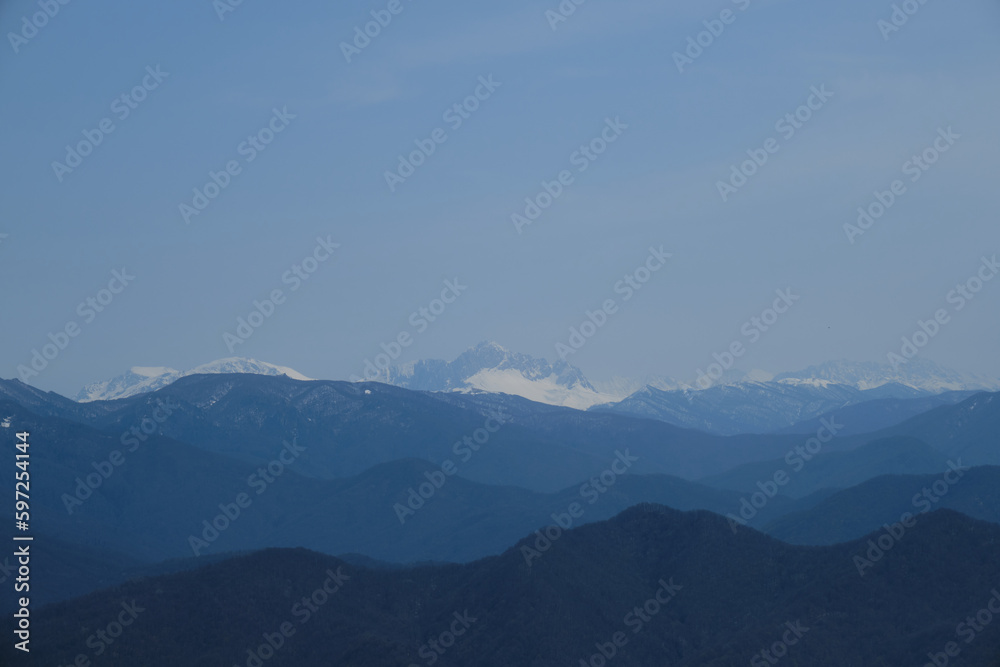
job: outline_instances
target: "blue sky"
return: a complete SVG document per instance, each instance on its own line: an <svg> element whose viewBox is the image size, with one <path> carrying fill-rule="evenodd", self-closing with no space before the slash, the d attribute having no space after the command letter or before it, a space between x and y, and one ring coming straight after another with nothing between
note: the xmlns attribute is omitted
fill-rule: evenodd
<svg viewBox="0 0 1000 667"><path fill-rule="evenodd" d="M988 284L960 313L945 301L948 291L976 274L982 256L1000 252L995 212L1000 5L982 0L953 5L930 0L885 40L877 21L891 19L891 3L587 1L553 31L546 15L558 2L479 3L401 1L402 11L348 64L339 45L390 3L281 3L245 0L221 21L211 1L143 6L116 0L68 3L15 52L10 38L40 6L22 0L1 5L0 177L5 185L0 245L1 377L9 377L70 322L81 330L31 383L65 393L138 364L185 368L234 354L294 367L312 377L347 378L403 331L413 336L399 360L452 357L483 339L554 360L557 345L609 298L618 308L570 360L594 378L652 373L688 378L741 336L741 325L771 305L775 290L790 288L801 298L740 360L741 367L783 371L835 358L882 360L940 308L954 315L920 355L956 368L999 376L1000 280ZM898 178L907 190L869 230L849 243L843 227ZM286 299L233 353L222 337L276 288ZM510 218L567 169L573 183L520 235ZM722 201L717 183L771 137L780 145L738 191ZM384 174L440 127L448 138L392 192ZM232 160L240 171L189 225L178 209ZM914 183L901 167L949 126L960 138ZM52 165L107 117L115 126L73 172L56 175ZM652 245L673 255L627 303L614 285L645 262ZM728 8L732 21L681 73L672 56ZM295 292L282 276L316 249L318 236L341 245ZM455 279L468 288L424 331L409 318ZM90 322L77 306L100 292L123 266L136 278ZM775 124L807 101L814 85L834 94L788 139ZM573 154L601 133L608 118L628 127L581 173ZM240 144L269 124L276 108L295 116L250 163ZM113 102L159 66L165 77L124 119ZM443 116L490 78L499 84L456 129Z"/></svg>

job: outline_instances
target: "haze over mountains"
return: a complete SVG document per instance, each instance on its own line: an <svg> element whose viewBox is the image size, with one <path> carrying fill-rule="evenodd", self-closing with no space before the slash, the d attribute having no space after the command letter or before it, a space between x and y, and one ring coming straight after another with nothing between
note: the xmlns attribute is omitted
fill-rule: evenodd
<svg viewBox="0 0 1000 667"><path fill-rule="evenodd" d="M238 358L206 365L203 373L141 372L95 387L122 397L79 402L14 381L0 380L0 428L32 433L32 513L39 526L35 604L51 604L35 612L44 655L63 664L79 654L102 615L133 599L148 615L109 656L123 664L197 664L206 658L247 665L246 646L281 624L294 602L279 591L321 586L326 572L344 568L363 599L336 598L325 621L315 621L270 664L408 664L435 627L456 611L481 609L490 631L469 633L481 646L442 655L440 664L540 665L566 659L567 646L586 659L621 628L629 609L655 595L661 579L682 585L669 607L623 647L615 663L644 665L669 655L676 665L721 665L752 659L786 623L800 620L809 630L797 659L804 664L875 664L862 656L912 662L948 639L953 616L979 599L993 570L941 564L947 550L959 548L978 562L993 562L1000 521L996 508L1000 466L1000 394L967 389L940 393L896 382L875 383L862 367L853 385L802 377L719 385L705 390L644 388L619 403L581 410L476 387L468 379L516 373L522 385L597 393L578 370L481 345L451 364L421 362L394 384L299 379L294 370ZM886 530L909 512L917 522L884 556L866 555ZM173 641L198 627L228 641ZM995 657L988 639L966 652L970 659ZM208 590L217 603L193 609L180 600L202 599ZM854 557L874 558L872 569L860 577ZM948 372L929 369L924 381L947 381ZM963 472L941 492L941 479L957 468ZM245 612L218 615L219 603ZM167 644L149 649L150 631ZM873 612L872 595L890 612ZM545 619L567 618L558 628ZM14 475L9 458L0 468Z"/></svg>
<svg viewBox="0 0 1000 667"><path fill-rule="evenodd" d="M667 377L619 378L602 383L589 381L579 369L561 360L553 364L545 360L510 351L493 342L483 342L463 353L453 361L424 360L380 370L372 367L368 379L418 391L508 394L551 405L598 410L644 417L722 435L815 430L814 422L826 413L883 399L887 402L857 411L850 432L857 433L883 428L936 406L957 403L976 391L1000 391L1000 381L952 371L919 358L895 370L888 364L835 361L775 376L759 370L748 373L728 371L722 380L702 389ZM245 373L287 376L298 380L309 379L292 369L250 359L231 358L212 362L183 373L165 368L136 367L113 379L88 385L75 397L79 401L111 400L155 390L188 375L202 373Z"/></svg>
<svg viewBox="0 0 1000 667"><path fill-rule="evenodd" d="M32 459L38 476L35 511L55 533L92 550L120 553L122 563L151 562L193 554L188 538L225 503L261 481L254 473L288 451L295 452L243 519L203 553L281 546L305 546L332 554L355 552L389 561L466 560L495 553L579 501L587 510L573 525L602 520L643 501L732 515L781 470L791 477L749 523L760 530L784 514L807 511L837 490L852 487L879 475L935 475L947 470L950 456L970 466L1000 464L998 394L976 394L955 405L944 405L877 432L842 435L836 414L823 420L837 432L812 453L801 449L817 433L718 436L633 416L549 406L509 395L451 392L418 392L382 384L294 380L288 377L242 373L188 375L158 390L112 401L77 403L14 381L0 381L0 423L31 431L47 445ZM978 490L990 484L968 484L961 510L991 501ZM108 461L117 450L124 460L112 466ZM973 517L992 518L993 514L969 511Z"/></svg>
<svg viewBox="0 0 1000 667"><path fill-rule="evenodd" d="M6 187L0 236L0 498L0 667L1000 667L1000 230L996 218L1000 2L529 0L525 2L341 2L25 0L0 4L0 25L12 52L2 62L0 169Z"/></svg>

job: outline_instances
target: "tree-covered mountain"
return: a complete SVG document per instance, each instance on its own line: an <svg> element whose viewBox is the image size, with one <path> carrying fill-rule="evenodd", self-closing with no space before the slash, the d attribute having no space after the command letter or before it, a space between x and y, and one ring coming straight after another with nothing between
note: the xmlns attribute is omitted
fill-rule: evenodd
<svg viewBox="0 0 1000 667"><path fill-rule="evenodd" d="M601 472L625 448L638 458L633 471L691 478L722 472L733 465L780 456L799 439L794 436L742 436L725 438L679 428L657 421L534 404L540 408L506 416L499 410L488 415L478 406L459 404L445 394L417 392L383 384L318 381L301 382L283 376L235 375L189 375L159 390L119 400L77 404L54 395L39 397L18 381L0 381L15 402L22 393L36 403L28 408L37 414L77 421L101 430L122 434L141 427L202 449L257 465L271 461L280 450L282 441L296 438L307 448L291 467L305 476L340 479L360 473L373 466L406 458L420 458L440 465L449 460L460 466L464 477L485 483L514 485L551 493Z"/></svg>
<svg viewBox="0 0 1000 667"><path fill-rule="evenodd" d="M948 469L947 456L915 437L886 437L850 450L832 450L816 440L811 448L805 436L801 436L795 447L783 458L740 465L722 474L702 478L701 482L715 487L750 493L759 491L761 484L772 484L777 475L784 475L785 483L780 485L780 492L794 498L801 498L826 489L842 489L854 486L879 475L905 475L938 473Z"/></svg>
<svg viewBox="0 0 1000 667"><path fill-rule="evenodd" d="M912 398L887 398L867 400L861 403L845 406L836 410L793 425L777 432L784 433L813 434L820 427L824 419L836 418L845 424L840 436L860 435L872 433L895 426L907 420L942 406L954 405L978 393L974 391L950 391L939 394Z"/></svg>
<svg viewBox="0 0 1000 667"><path fill-rule="evenodd" d="M866 533L877 530L885 524L895 524L906 513L917 516L935 509L947 508L977 519L1000 524L1000 467L982 467L963 469L957 466L954 470L947 468L933 475L911 476L882 476L863 482L857 486L840 491L820 501L813 508L787 514L768 524L765 529L768 534L791 544L831 544L848 541Z"/></svg>
<svg viewBox="0 0 1000 667"><path fill-rule="evenodd" d="M656 502L682 509L706 509L722 513L738 510L740 497L736 492L719 490L671 476L636 474L627 455L607 461L602 472L548 495L512 486L486 485L444 472L439 466L415 458L379 464L355 476L332 480L307 477L278 465L271 470L158 435L149 436L131 451L115 433L52 417L38 417L16 404L0 401L0 411L32 435L32 513L35 523L60 538L59 549L79 554L76 559L37 561L43 580L53 588L43 599L80 593L121 580L143 563L273 547L305 547L329 554L355 553L390 562L443 561L464 562L501 552L523 535L552 523L578 505L573 525L606 519L637 503ZM758 526L798 506L778 497L753 524ZM288 453L305 444L301 442L281 451ZM11 458L1 466L5 471L14 464Z"/></svg>
<svg viewBox="0 0 1000 667"><path fill-rule="evenodd" d="M689 389L671 390L646 387L617 403L595 406L592 410L650 418L685 428L690 428L721 435L780 432L848 406L884 398L909 399L926 395L923 391L897 384L864 390L852 386L828 383L795 382L787 381L747 382L719 385L700 390Z"/></svg>
<svg viewBox="0 0 1000 667"><path fill-rule="evenodd" d="M951 457L962 457L965 462L972 465L1000 465L1000 393L979 393L953 406L943 406L917 416L898 425L877 433L873 436L902 435L919 438Z"/></svg>
<svg viewBox="0 0 1000 667"><path fill-rule="evenodd" d="M1000 562L995 558L1000 528L946 510L930 513L882 555L869 554L874 536L831 547L793 547L748 529L732 532L724 519L706 512L683 513L643 504L611 520L557 534L549 545L531 535L501 555L470 564L373 571L304 550L269 550L210 565L199 570L140 580L34 612L35 658L46 664L70 664L80 653L116 665L267 665L376 667L415 664L473 667L539 667L557 664L677 665L691 667L768 664L766 656L781 655L783 664L823 667L886 667L922 663L952 642L960 642L963 664L988 664L996 655L1000 624L987 624L967 644L965 620L989 604L1000 580ZM96 634L122 616L132 622L109 643ZM857 557L876 560L859 574ZM0 657L11 659L12 646L5 642Z"/></svg>

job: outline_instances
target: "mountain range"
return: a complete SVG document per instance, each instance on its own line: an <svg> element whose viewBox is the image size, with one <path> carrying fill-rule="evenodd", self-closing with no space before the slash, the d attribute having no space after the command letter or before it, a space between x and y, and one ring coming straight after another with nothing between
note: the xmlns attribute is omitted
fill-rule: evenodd
<svg viewBox="0 0 1000 667"><path fill-rule="evenodd" d="M772 664L807 665L819 667L918 665L961 638L961 664L990 666L999 658L1000 624L965 622L999 595L1000 563L995 557L1000 528L944 509L928 514L886 553L872 550L878 534L828 547L794 547L748 529L731 530L724 518L705 512L683 513L657 505L639 505L610 520L545 536L529 535L501 555L466 565L425 566L400 570L363 567L305 550L267 550L211 564L193 571L143 578L32 613L36 658L45 664L71 664L76 656L98 646L105 664L163 667L178 665L267 665L383 667L418 664L488 667L608 664L639 667L661 664L695 667ZM130 623L109 642L95 634L116 617ZM3 643L0 660L13 661L11 642Z"/></svg>
<svg viewBox="0 0 1000 667"><path fill-rule="evenodd" d="M499 553L521 535L550 523L575 502L586 509L573 525L606 519L633 505L649 502L732 515L781 470L791 477L748 524L764 531L785 515L810 511L839 490L859 485L878 475L933 475L946 471L948 456L962 457L963 465L1000 464L995 438L1000 412L999 394L977 394L956 405L943 406L876 433L836 437L794 469L788 458L811 437L794 434L716 436L641 418L551 406L508 395L416 392L383 384L293 380L284 376L206 374L186 376L163 388L124 399L78 403L16 381L0 381L0 424L29 431L47 445L33 454L33 513L49 532L95 556L88 562L120 563L119 576L141 564L275 546L302 546L333 555L352 552L386 561L464 561ZM241 493L252 494L253 506L217 540L193 550L190 538ZM109 581L107 567L80 572L61 567L75 578L67 590L80 590L80 580ZM967 503L953 507L980 518L994 518ZM280 457L286 457L269 482L261 471ZM798 529L782 535L809 542L818 538ZM497 429L485 430L493 415ZM870 519L854 525L868 529Z"/></svg>
<svg viewBox="0 0 1000 667"><path fill-rule="evenodd" d="M874 406L873 401L883 399L887 403L853 413L852 434L887 427L935 406L955 404L977 391L1000 391L1000 382L948 370L926 360L915 360L896 370L885 364L836 361L776 376L760 371L744 373L729 370L725 380L703 389L663 376L590 382L579 369L561 360L553 364L545 360L510 351L493 342L483 342L461 354L454 361L424 360L380 370L374 380L416 391L503 394L518 396L540 403L638 416L721 435L780 432L807 433L821 416L856 405ZM136 367L113 379L88 385L75 398L82 402L123 398L158 389L188 375L238 373L281 375L300 380L309 379L292 369L249 359L232 358L212 362L183 373L169 368Z"/></svg>
<svg viewBox="0 0 1000 667"><path fill-rule="evenodd" d="M95 629L89 622L132 600L149 613L105 657L114 664L248 664L247 647L282 623L310 576L312 565L349 572L364 598L329 607L329 619L301 629L302 648L282 650L268 664L408 665L451 613L474 608L489 611L488 633L469 632L482 645L437 656L441 665L535 664L587 660L623 626L630 598L640 605L670 576L694 595L665 614L661 631L639 633L617 649L615 664L726 665L753 660L783 624L801 621L818 640L786 664L910 664L942 645L962 608L972 605L995 564L1000 480L1000 394L967 390L932 394L894 382L866 389L823 381L758 380L681 394L700 395L681 416L704 415L717 430L738 428L732 411L757 404L745 424L794 422L782 431L720 436L607 406L585 411L482 390L415 390L383 383L305 380L252 364L235 364L246 372L185 374L154 389L115 386L129 397L79 402L14 381L0 380L0 428L31 432L32 516L37 528L33 617L44 655L55 664L72 662ZM882 557L870 550L907 511L918 516L916 524ZM964 654L974 665L995 657L986 638ZM939 498L925 507L914 499L929 487ZM940 491L941 480L955 465L964 473ZM859 553L873 563L861 577L855 563ZM8 458L0 469L13 477L15 461Z"/></svg>

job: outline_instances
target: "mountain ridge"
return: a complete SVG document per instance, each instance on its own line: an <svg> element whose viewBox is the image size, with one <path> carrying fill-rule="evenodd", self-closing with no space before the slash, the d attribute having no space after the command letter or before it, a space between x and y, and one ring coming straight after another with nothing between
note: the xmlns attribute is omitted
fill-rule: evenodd
<svg viewBox="0 0 1000 667"><path fill-rule="evenodd" d="M206 363L187 371L179 371L166 367L146 367L134 366L124 373L111 379L88 384L80 390L74 399L78 402L88 402L126 398L162 388L183 377L199 374L214 374L245 373L265 375L285 375L293 379L308 381L312 379L290 368L242 357L229 357Z"/></svg>
<svg viewBox="0 0 1000 667"><path fill-rule="evenodd" d="M705 512L682 512L655 505L639 505L606 521L564 531L545 545L537 534L524 538L502 554L465 565L435 565L399 570L372 570L302 549L265 550L208 565L198 570L143 579L41 609L31 620L41 642L38 657L51 664L71 662L95 627L130 602L142 608L142 617L107 655L122 664L164 667L180 664L257 664L246 657L286 620L296 621L269 664L303 667L349 665L387 667L413 663L423 646L450 626L455 634L434 662L444 667L541 667L610 655L623 667L663 664L697 667L749 664L793 626L805 640L786 645L789 664L821 666L923 664L929 651L938 651L955 637L955 624L990 600L1000 575L994 547L1000 540L1000 528L944 509L929 513L860 577L855 557L866 558L877 532L846 544L823 547L795 547L748 529L731 531L724 518ZM986 664L993 659L1000 626L988 624L978 641L962 647L963 664ZM328 592L310 615L295 613L298 598L325 587ZM976 568L947 558L953 549L962 552ZM14 650L9 644L0 649L0 660ZM213 603L191 606L189 601L204 599ZM525 550L540 552L528 563ZM464 632L452 621L465 618Z"/></svg>

